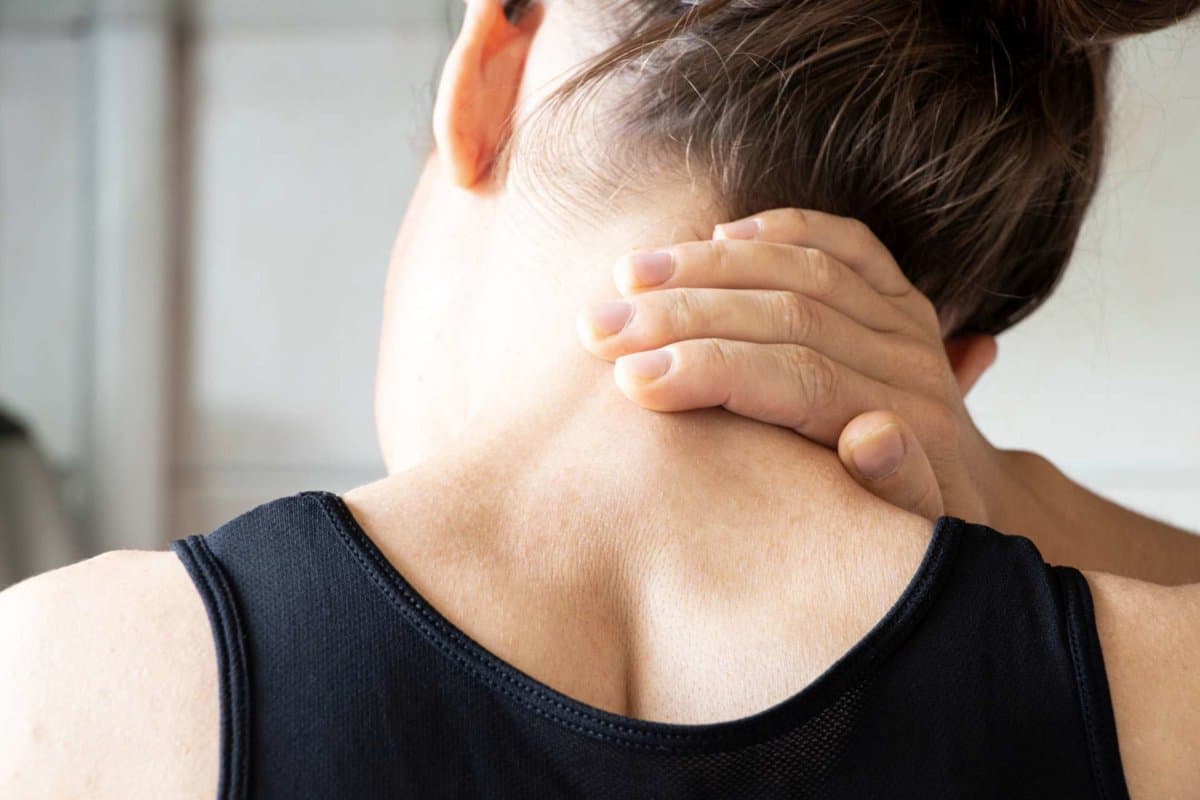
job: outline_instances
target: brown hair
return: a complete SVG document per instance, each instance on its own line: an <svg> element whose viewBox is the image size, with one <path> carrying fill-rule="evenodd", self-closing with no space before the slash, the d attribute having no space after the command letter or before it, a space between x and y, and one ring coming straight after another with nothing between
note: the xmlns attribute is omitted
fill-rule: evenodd
<svg viewBox="0 0 1200 800"><path fill-rule="evenodd" d="M573 127L605 130L604 139L540 162L587 164L597 183L631 183L638 172L684 165L690 175L700 174L731 219L778 207L812 208L859 218L887 244L914 283L935 302L953 332L997 333L1021 321L1051 294L1066 267L1099 177L1104 152L1111 43L1120 37L1167 27L1200 8L1198 0L691 0L577 0L588 20L608 27L617 44L588 62L542 108L556 124L530 124L543 135L516 136L521 152L547 156L565 125L599 112L605 124Z"/></svg>

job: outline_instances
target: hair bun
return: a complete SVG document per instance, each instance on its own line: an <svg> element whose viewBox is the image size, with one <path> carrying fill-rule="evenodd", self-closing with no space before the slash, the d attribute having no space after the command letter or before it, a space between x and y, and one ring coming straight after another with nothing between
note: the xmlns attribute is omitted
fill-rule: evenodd
<svg viewBox="0 0 1200 800"><path fill-rule="evenodd" d="M1124 37L1148 33L1173 26L1200 9L1200 0L1051 0L1043 5L1054 18L1049 21L1052 29L1061 32L1064 37L1078 44L1109 43Z"/></svg>
<svg viewBox="0 0 1200 800"><path fill-rule="evenodd" d="M1084 46L1108 44L1125 37L1148 33L1175 25L1200 9L1200 0L985 0L985 14L989 20L1010 29L1014 25L1028 31L1034 29L1050 39L1051 44Z"/></svg>
<svg viewBox="0 0 1200 800"><path fill-rule="evenodd" d="M1175 26L1200 10L1200 0L983 0L973 3L968 0L940 0L936 3L946 15L961 22L972 20L975 25L997 26L1006 31L1036 32L1054 39L1057 44L1091 45L1109 44L1122 38L1145 34ZM706 0L675 0L680 7L705 5ZM739 6L738 0L731 0L730 6Z"/></svg>

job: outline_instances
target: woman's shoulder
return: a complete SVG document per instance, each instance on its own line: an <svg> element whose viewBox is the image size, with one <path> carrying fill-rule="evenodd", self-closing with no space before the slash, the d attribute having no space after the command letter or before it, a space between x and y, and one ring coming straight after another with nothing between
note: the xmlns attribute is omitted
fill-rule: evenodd
<svg viewBox="0 0 1200 800"><path fill-rule="evenodd" d="M1132 797L1183 797L1200 781L1200 586L1166 587L1100 573L1086 573L1094 609L1095 619L1111 696L1124 771Z"/></svg>
<svg viewBox="0 0 1200 800"><path fill-rule="evenodd" d="M218 766L219 722L218 685L214 647L204 607L179 559L169 552L114 552L27 580L0 594L0 711L0 796L172 797L215 792Z"/></svg>

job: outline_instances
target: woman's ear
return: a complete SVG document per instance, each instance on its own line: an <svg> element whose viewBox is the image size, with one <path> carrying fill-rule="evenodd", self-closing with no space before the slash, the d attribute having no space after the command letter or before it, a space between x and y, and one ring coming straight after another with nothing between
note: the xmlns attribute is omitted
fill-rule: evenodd
<svg viewBox="0 0 1200 800"><path fill-rule="evenodd" d="M435 135L439 154L456 184L463 188L471 188L488 175L508 134L524 75L526 61L543 13L540 3L530 4L514 22L505 13L504 0L466 0L467 8L462 30L447 60L438 93L434 116Z"/></svg>
<svg viewBox="0 0 1200 800"><path fill-rule="evenodd" d="M982 376L995 363L998 353L998 347L995 337L988 335L970 335L957 337L946 341L945 349L961 392L965 398Z"/></svg>

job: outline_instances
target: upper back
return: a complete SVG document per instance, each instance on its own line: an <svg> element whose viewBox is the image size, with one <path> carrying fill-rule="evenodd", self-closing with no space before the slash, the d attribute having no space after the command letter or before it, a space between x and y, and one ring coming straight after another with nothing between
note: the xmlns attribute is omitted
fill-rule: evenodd
<svg viewBox="0 0 1200 800"><path fill-rule="evenodd" d="M607 713L554 689L491 653L440 613L390 564L339 499L329 495L306 495L260 508L204 539L193 538L177 548L212 619L211 634L182 592L187 579L160 562L151 569L164 584L133 591L109 637L63 636L61 623L31 634L31 658L42 665L61 662L37 650L74 649L96 666L89 675L49 671L39 689L72 700L43 711L50 728L66 723L68 706L91 710L73 721L96 748L107 742L109 768L137 772L154 760L194 779L197 796L209 796L218 776L205 731L220 743L221 797L390 796L408 791L417 796L650 796L869 796L885 789L889 796L1052 794L1121 797L1123 790L1086 584L1073 572L1047 569L1029 543L944 519L910 581L879 625L815 683L764 713L713 725L671 726ZM160 718L197 737L195 757L185 761L177 748L119 735L99 720L123 701L86 691L144 662L149 692L159 696L167 673L204 700L183 703ZM1128 640L1125 590L1107 585L1097 596L1103 612L1126 622L1107 626L1106 650ZM1119 716L1155 692L1123 664L1113 673ZM133 608L152 609L146 591L173 599L170 614L144 613L151 621L134 622ZM13 602L0 603L0 629L7 632L28 602ZM1148 774L1158 751L1135 750L1130 776ZM1141 637L1132 650L1138 658L1154 658L1154 637ZM68 750L38 751L36 744L23 750L47 765ZM596 662L605 664L614 641L598 636ZM1140 740L1140 722L1126 714L1121 733ZM685 658L672 666L680 676L703 667ZM205 724L220 699L220 736ZM110 560L108 572L130 574L139 570ZM1192 764L1174 763L1177 789ZM181 621L174 634L161 626L170 615ZM83 604L74 602L63 613L77 617ZM219 674L218 686L205 687L204 676ZM732 672L725 683L733 688L743 676Z"/></svg>
<svg viewBox="0 0 1200 800"><path fill-rule="evenodd" d="M391 564L339 497L310 494L265 507L205 539L192 538L177 548L199 585L213 587L209 598L226 685L227 796L357 796L653 796L657 797L800 796L1003 796L1022 794L1120 797L1124 793L1109 706L1091 626L1079 583L1046 568L1030 543L944 519L883 618L845 656L805 688L732 720L696 725L670 725L613 713L553 687L467 633L470 618L449 619ZM723 683L688 649L642 652L636 646L638 625L578 616L583 634L560 637L564 649L590 654L597 665L580 671L596 681L615 668L634 697L669 685L668 668L683 685L704 674L709 694L736 694L756 677L755 631L746 631L743 651L726 664ZM736 591L716 588L711 635L677 612L673 618L692 638L730 642L728 619L742 617ZM797 616L795 649L833 628L817 611L778 602L757 608L764 627L771 613ZM557 622L526 611L534 657L519 659L542 669L540 625ZM423 570L423 581L453 587L461 572L439 576ZM669 608L633 608L634 616L663 618ZM523 639L511 638L500 653L524 655ZM674 664L647 667L665 652L678 655ZM705 603L703 595L684 593L678 601ZM480 594L472 579L462 587L463 594ZM500 587L515 585L493 569ZM530 567L518 579L540 580ZM670 636L671 618L657 628ZM491 601L506 606L504 591Z"/></svg>

